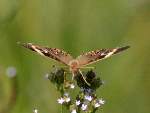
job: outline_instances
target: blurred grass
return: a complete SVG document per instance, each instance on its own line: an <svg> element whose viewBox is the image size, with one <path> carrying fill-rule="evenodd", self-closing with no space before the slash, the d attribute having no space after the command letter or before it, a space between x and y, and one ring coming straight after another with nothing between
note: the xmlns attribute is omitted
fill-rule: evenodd
<svg viewBox="0 0 150 113"><path fill-rule="evenodd" d="M99 94L106 99L106 103L102 111L104 113L112 112L110 113L149 113L150 111L149 104L150 106L150 93L149 89L150 85L149 81L150 79L150 69L149 71L150 62L149 58L150 52L150 37L150 2L145 0L134 0L128 1L124 0L106 1L89 0L85 1L55 0L24 0L20 1L14 0L0 0L0 49L1 53L0 58L0 113L4 113L4 109L11 113L30 113L34 107L38 107L41 113L53 112L52 113L60 112L60 106L57 105L56 100L59 94L57 94L55 88L49 82L44 79L44 74L51 69L51 65L55 64L59 65L60 64L47 58L46 59L18 46L16 43L17 41L26 42L32 42L41 45L46 45L50 47L54 47L61 48L71 53L72 55L77 56L81 53L99 48L109 48L126 45L131 45L131 48L127 51L121 54L95 64L97 73L100 73L101 78L105 81L105 85L99 90ZM6 69L11 66L15 66L17 70L17 74L16 78L17 82L17 98L13 105L9 105L10 99L13 89L12 80L6 76Z"/></svg>

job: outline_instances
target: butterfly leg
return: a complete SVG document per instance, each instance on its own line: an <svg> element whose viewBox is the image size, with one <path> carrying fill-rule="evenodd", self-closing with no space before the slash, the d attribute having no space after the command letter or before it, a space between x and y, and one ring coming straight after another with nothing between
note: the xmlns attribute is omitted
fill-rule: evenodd
<svg viewBox="0 0 150 113"><path fill-rule="evenodd" d="M65 68L65 69L69 67L67 66L58 66L61 68Z"/></svg>
<svg viewBox="0 0 150 113"><path fill-rule="evenodd" d="M72 73L72 82L74 79L75 75L76 74Z"/></svg>
<svg viewBox="0 0 150 113"><path fill-rule="evenodd" d="M80 69L79 71L82 76L82 77L87 85L90 86L90 85L86 80L82 72L81 71Z"/></svg>
<svg viewBox="0 0 150 113"><path fill-rule="evenodd" d="M68 66L60 66L52 65L53 68L57 67L64 68L68 68Z"/></svg>
<svg viewBox="0 0 150 113"><path fill-rule="evenodd" d="M95 69L95 67L81 67L79 68L86 69Z"/></svg>
<svg viewBox="0 0 150 113"><path fill-rule="evenodd" d="M66 72L64 72L64 83L67 81Z"/></svg>

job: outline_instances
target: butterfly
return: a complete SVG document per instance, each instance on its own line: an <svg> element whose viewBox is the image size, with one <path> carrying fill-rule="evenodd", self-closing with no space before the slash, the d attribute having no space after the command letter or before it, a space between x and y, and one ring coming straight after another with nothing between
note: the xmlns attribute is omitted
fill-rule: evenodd
<svg viewBox="0 0 150 113"><path fill-rule="evenodd" d="M82 68L88 65L96 62L100 60L105 59L113 55L121 52L129 48L130 46L119 47L111 49L100 49L93 51L85 53L75 58L74 59L71 55L64 51L60 49L56 48L51 48L37 45L30 43L20 43L22 46L31 50L38 53L39 54L43 56L46 56L57 61L62 63L68 66L70 71L71 73L72 71L73 77L75 76L77 72L80 72L81 74L80 68ZM83 78L85 81L86 82L85 78L83 76Z"/></svg>

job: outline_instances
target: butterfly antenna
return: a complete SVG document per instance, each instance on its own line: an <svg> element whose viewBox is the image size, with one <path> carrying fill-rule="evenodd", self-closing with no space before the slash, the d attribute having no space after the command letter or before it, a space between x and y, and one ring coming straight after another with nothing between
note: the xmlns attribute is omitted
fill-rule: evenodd
<svg viewBox="0 0 150 113"><path fill-rule="evenodd" d="M82 76L82 77L87 85L90 86L91 86L86 80L82 72L81 71L80 69L79 71Z"/></svg>

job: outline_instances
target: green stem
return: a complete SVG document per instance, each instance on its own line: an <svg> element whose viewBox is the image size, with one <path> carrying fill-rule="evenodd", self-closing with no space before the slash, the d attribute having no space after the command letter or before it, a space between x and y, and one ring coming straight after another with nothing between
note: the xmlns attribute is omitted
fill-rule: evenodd
<svg viewBox="0 0 150 113"><path fill-rule="evenodd" d="M63 105L61 105L61 113L63 113Z"/></svg>

